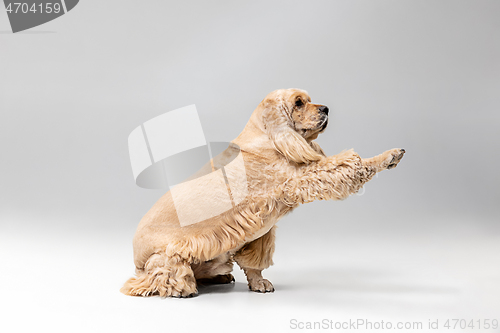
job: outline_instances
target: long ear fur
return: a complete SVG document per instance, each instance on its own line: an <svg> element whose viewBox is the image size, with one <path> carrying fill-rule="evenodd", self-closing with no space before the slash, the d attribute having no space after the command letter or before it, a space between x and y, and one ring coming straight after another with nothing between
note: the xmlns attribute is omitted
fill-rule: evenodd
<svg viewBox="0 0 500 333"><path fill-rule="evenodd" d="M286 159L298 163L308 163L319 160L323 157L311 147L303 137L290 127L285 116L280 108L284 108L284 106L279 103L266 101L262 115L264 127L276 150L282 154Z"/></svg>

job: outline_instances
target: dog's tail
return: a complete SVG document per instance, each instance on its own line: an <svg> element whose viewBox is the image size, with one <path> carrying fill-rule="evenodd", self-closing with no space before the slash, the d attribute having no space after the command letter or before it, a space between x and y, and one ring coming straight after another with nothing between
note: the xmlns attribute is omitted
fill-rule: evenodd
<svg viewBox="0 0 500 333"><path fill-rule="evenodd" d="M153 295L160 292L161 288L157 288L161 286L161 282L159 280L160 276L153 276L144 272L136 274L138 276L128 279L120 290L123 294L131 296L148 296Z"/></svg>

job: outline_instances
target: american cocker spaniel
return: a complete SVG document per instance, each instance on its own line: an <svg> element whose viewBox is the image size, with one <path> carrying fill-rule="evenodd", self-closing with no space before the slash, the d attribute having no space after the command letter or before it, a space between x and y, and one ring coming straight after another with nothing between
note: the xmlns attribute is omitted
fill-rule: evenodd
<svg viewBox="0 0 500 333"><path fill-rule="evenodd" d="M355 193L378 172L396 167L405 153L404 149L391 149L375 157L363 159L351 149L336 155L327 157L319 145L313 141L327 128L329 108L325 106L312 103L307 92L299 89L284 89L272 92L258 105L244 129L225 151L211 161L211 171L215 171L238 154L243 157L244 165L245 185L232 193L233 200L241 191L244 195L229 210L196 223L186 225L181 223L171 191L167 192L150 210L140 222L133 241L136 276L129 279L120 290L125 294L139 296L158 295L172 297L188 297L197 294L197 282L229 283L235 280L231 274L234 260L242 268L246 276L250 290L258 292L273 292L274 288L270 281L262 277L261 272L272 264L275 240L275 225L279 219L300 205L317 200L342 200ZM219 198L206 185L202 191L191 191L187 182L184 188L184 205L195 210L201 198ZM225 173L230 182L237 173L227 169ZM189 202L190 195L199 199Z"/></svg>

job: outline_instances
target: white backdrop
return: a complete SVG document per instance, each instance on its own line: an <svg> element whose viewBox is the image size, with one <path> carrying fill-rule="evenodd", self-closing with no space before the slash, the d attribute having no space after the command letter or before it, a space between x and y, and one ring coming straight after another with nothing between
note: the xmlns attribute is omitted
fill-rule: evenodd
<svg viewBox="0 0 500 333"><path fill-rule="evenodd" d="M173 327L210 328L231 325L239 331L272 328L276 331L290 331L290 320L352 319L421 320L455 318L482 320L499 316L499 179L497 175L500 114L500 1L189 1L86 1L80 2L71 12L49 23L21 33L11 34L5 10L0 10L0 145L1 149L0 228L3 295L1 303L8 331L135 331L150 329L170 332ZM268 296L247 293L243 274L236 268L236 285L202 290L200 296L189 300L138 299L123 296L117 291L133 271L131 239L138 221L163 192L135 187L128 157L127 136L142 123L162 113L195 103L208 141L230 141L240 133L256 105L272 90L291 87L306 89L315 102L330 106L331 124L318 141L329 155L352 147L365 158L399 146L408 152L396 170L385 172L366 186L364 193L342 202L317 202L302 207L280 222L275 265L263 274L275 284L277 292ZM262 312L270 313L264 320L256 315Z"/></svg>

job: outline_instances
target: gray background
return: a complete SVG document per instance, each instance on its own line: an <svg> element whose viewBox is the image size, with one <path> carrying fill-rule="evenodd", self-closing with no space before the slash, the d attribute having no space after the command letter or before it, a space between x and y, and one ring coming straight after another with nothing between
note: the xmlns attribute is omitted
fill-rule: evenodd
<svg viewBox="0 0 500 333"><path fill-rule="evenodd" d="M223 325L245 330L270 328L287 332L291 318L305 321L367 318L389 320L423 320L425 328L429 318L500 319L500 259L498 150L500 114L500 1L196 1L86 1L60 18L28 31L12 35L5 10L0 10L0 144L2 155L0 167L0 234L3 294L1 302L7 313L5 325L20 332L31 328L59 330L132 331L151 329L170 332L172 327L211 328ZM365 187L364 192L343 202L317 202L303 206L280 222L275 265L263 274L273 282L278 292L268 296L247 293L243 274L235 268L236 285L203 289L200 296L191 300L140 299L122 296L117 290L133 272L131 239L138 221L163 192L138 188L134 184L128 156L127 136L136 126L162 113L195 103L208 141L230 141L240 133L256 105L272 90L293 87L306 89L314 101L331 107L331 124L318 141L330 156L350 147L366 158L394 147L406 148L407 154L397 169L382 173ZM257 320L256 312L270 314Z"/></svg>

